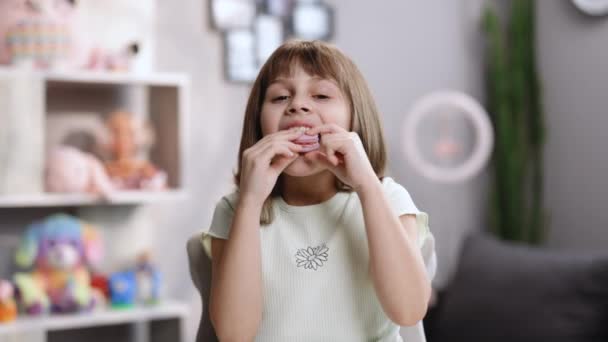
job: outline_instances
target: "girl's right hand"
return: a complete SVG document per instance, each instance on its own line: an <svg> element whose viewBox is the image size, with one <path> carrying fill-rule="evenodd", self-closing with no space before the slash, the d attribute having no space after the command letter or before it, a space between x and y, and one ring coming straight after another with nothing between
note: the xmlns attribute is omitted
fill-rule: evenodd
<svg viewBox="0 0 608 342"><path fill-rule="evenodd" d="M244 151L242 157L240 188L241 197L253 202L261 207L263 203L270 194L277 181L278 177L285 168L299 156L298 152L302 149L301 145L291 142L305 133L297 128L293 128L289 130L280 131L266 136L249 148Z"/></svg>

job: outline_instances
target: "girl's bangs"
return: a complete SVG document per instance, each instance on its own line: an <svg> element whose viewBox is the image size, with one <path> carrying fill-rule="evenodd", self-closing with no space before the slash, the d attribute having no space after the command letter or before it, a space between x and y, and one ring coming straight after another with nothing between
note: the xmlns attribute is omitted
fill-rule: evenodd
<svg viewBox="0 0 608 342"><path fill-rule="evenodd" d="M342 85L338 77L340 75L339 68L336 57L331 55L329 51L318 49L311 44L302 44L285 48L276 52L267 63L267 70L266 77L267 85L278 77L287 76L292 76L296 65L302 67L308 74L327 79L332 79Z"/></svg>

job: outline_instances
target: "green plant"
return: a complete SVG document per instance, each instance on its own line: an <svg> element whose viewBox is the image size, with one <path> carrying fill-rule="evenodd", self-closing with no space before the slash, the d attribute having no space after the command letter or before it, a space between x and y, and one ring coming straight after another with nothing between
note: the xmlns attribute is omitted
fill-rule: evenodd
<svg viewBox="0 0 608 342"><path fill-rule="evenodd" d="M483 18L483 27L486 35L487 87L487 108L493 119L496 139L493 161L494 180L492 194L491 226L494 233L502 239L526 242L532 244L540 244L545 240L547 221L543 204L543 148L545 137L540 86L536 68L535 39L535 15L534 0L513 0L510 4L507 27L503 28L495 9L487 6Z"/></svg>

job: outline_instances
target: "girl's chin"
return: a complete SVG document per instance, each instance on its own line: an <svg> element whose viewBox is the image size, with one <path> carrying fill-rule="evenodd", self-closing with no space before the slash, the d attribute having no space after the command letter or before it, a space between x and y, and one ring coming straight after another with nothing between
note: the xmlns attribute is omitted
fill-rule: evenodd
<svg viewBox="0 0 608 342"><path fill-rule="evenodd" d="M315 174L323 170L324 168L320 163L306 159L302 153L298 158L291 163L287 168L285 168L283 172L290 176L294 176L299 177L307 176Z"/></svg>

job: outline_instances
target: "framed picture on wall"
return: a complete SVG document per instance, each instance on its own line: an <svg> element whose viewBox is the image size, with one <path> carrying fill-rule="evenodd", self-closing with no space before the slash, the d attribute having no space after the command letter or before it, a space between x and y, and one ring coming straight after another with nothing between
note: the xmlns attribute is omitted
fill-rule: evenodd
<svg viewBox="0 0 608 342"><path fill-rule="evenodd" d="M274 50L280 46L285 39L285 35L284 24L280 17L269 15L261 15L256 18L254 30L255 30L256 42L256 57L259 65L262 65L274 51Z"/></svg>
<svg viewBox="0 0 608 342"><path fill-rule="evenodd" d="M264 12L271 15L286 18L290 16L294 6L295 0L262 0L263 4Z"/></svg>
<svg viewBox="0 0 608 342"><path fill-rule="evenodd" d="M209 10L211 27L214 29L221 31L251 28L255 17L257 13L258 2L255 0L209 0L210 6Z"/></svg>
<svg viewBox="0 0 608 342"><path fill-rule="evenodd" d="M225 32L223 38L224 45L225 75L228 80L236 82L250 82L254 80L257 74L259 68L258 61L256 54L256 37L254 31L250 29L239 29L237 30L230 30Z"/></svg>
<svg viewBox="0 0 608 342"><path fill-rule="evenodd" d="M292 32L295 37L302 39L315 40L328 40L333 36L334 26L333 22L334 16L332 8L326 4L319 2L307 2L298 2L294 7L291 20Z"/></svg>

